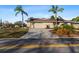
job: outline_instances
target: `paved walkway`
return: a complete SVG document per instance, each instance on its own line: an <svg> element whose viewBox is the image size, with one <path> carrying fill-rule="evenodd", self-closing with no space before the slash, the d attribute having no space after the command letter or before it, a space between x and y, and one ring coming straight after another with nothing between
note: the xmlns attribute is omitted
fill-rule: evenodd
<svg viewBox="0 0 79 59"><path fill-rule="evenodd" d="M30 29L28 33L27 33L23 36L20 38L58 38L58 36L56 35L52 35L52 33L48 31L51 29Z"/></svg>

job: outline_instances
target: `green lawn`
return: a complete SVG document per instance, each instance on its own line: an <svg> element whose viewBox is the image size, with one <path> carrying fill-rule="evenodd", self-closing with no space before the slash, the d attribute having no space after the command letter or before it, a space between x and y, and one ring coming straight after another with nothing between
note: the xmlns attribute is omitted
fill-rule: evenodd
<svg viewBox="0 0 79 59"><path fill-rule="evenodd" d="M10 28L6 29L7 28L3 29L0 29L0 38L18 38L22 36L28 32L28 29L24 28Z"/></svg>

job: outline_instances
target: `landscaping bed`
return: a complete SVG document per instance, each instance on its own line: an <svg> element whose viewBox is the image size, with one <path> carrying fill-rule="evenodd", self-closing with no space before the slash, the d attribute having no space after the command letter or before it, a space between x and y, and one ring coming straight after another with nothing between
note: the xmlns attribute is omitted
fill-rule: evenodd
<svg viewBox="0 0 79 59"><path fill-rule="evenodd" d="M72 33L68 35L66 34L61 34L61 32L59 32L60 34L53 32L53 30L50 30L50 32L54 35L58 35L60 37L71 37L69 38L75 37L73 38L78 37L79 37L79 32L75 33Z"/></svg>
<svg viewBox="0 0 79 59"><path fill-rule="evenodd" d="M3 28L5 29L0 29L0 38L19 38L28 32L28 29L26 28Z"/></svg>
<svg viewBox="0 0 79 59"><path fill-rule="evenodd" d="M60 37L79 37L79 30L76 30L73 26L65 24L59 27L56 27L49 31L51 32L51 33L59 36Z"/></svg>

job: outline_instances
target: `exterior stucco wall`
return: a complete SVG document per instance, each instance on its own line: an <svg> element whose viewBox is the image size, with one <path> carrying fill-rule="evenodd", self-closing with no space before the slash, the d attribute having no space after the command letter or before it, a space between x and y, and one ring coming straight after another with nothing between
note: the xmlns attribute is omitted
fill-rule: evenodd
<svg viewBox="0 0 79 59"><path fill-rule="evenodd" d="M76 28L79 28L79 24L74 24L72 25Z"/></svg>
<svg viewBox="0 0 79 59"><path fill-rule="evenodd" d="M30 22L28 22L27 25L27 27L30 27Z"/></svg>
<svg viewBox="0 0 79 59"><path fill-rule="evenodd" d="M49 26L49 28L53 28L54 24L53 26L53 23L35 23L34 26L36 28L47 28L45 27Z"/></svg>
<svg viewBox="0 0 79 59"><path fill-rule="evenodd" d="M27 23L27 27L33 28L33 24L29 22Z"/></svg>
<svg viewBox="0 0 79 59"><path fill-rule="evenodd" d="M53 23L35 23L34 26L34 28L46 28L48 24L49 28L53 28L54 27ZM29 22L27 24L28 27L33 28L33 24Z"/></svg>
<svg viewBox="0 0 79 59"><path fill-rule="evenodd" d="M54 27L53 23L35 23L34 26L34 28L46 28L48 24L49 28L53 28ZM27 24L28 27L33 28L33 24L29 22ZM76 28L79 28L79 24L74 24L72 25ZM59 26L64 23L61 23L57 26ZM68 23L66 24L70 25L72 24Z"/></svg>

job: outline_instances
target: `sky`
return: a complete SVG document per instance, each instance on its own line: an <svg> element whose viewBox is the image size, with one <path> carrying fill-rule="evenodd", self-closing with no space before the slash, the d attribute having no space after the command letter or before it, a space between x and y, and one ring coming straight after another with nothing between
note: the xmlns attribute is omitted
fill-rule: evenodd
<svg viewBox="0 0 79 59"><path fill-rule="evenodd" d="M39 18L51 18L49 17L53 15L53 13L52 12L48 12L48 11L51 7L51 5L22 5L22 6L25 12L26 11L28 13L28 17L24 15L24 20L26 20L30 17ZM0 19L2 19L2 21L8 21L13 23L17 21L21 21L21 14L17 14L19 15L15 16L16 11L15 13L14 9L16 8L16 5L0 5ZM64 8L63 12L61 13L62 12L58 12L58 16L60 16L64 18L66 20L70 20L75 17L79 16L79 5L59 5L60 8Z"/></svg>

